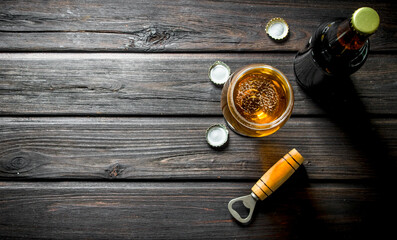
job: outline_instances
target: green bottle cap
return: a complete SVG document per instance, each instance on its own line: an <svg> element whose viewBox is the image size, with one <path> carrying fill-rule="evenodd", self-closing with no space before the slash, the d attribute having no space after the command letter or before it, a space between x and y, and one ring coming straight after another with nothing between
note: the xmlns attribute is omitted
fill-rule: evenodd
<svg viewBox="0 0 397 240"><path fill-rule="evenodd" d="M380 21L380 20L379 16L375 10L369 7L363 7L358 9L354 12L354 13L351 20L352 27L360 34L366 35L373 34L377 29L379 25Z"/></svg>

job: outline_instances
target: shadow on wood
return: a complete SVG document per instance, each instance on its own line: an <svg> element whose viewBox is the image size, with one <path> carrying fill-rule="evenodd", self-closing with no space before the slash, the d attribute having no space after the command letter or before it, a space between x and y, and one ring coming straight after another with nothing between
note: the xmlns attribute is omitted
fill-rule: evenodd
<svg viewBox="0 0 397 240"><path fill-rule="evenodd" d="M392 201L394 194L390 190L395 188L396 179L393 176L396 169L396 162L392 155L390 150L387 145L385 140L381 138L376 128L371 122L370 114L366 111L365 107L361 99L356 90L351 77L341 77L330 79L312 89L305 91L313 100L313 101L325 111L333 122L342 129L352 146L366 157L367 162L373 169L375 173L375 189L377 195L379 195L379 199L375 204L366 207L363 211L362 225L359 227L361 236L366 237L373 235L377 237L380 232L386 236L390 235L387 230L392 229L389 221L382 217L387 212L395 212L396 208Z"/></svg>
<svg viewBox="0 0 397 240"><path fill-rule="evenodd" d="M342 231L335 222L332 223L327 226L327 212L323 212L323 203L319 203L313 191L311 191L310 182L305 167L301 166L286 182L286 183L266 199L258 204L256 213L253 218L255 218L257 214L266 215L270 224L277 225L281 229L279 233L284 239L331 239L336 236L335 231ZM290 216L288 219L280 218L284 215ZM325 205L334 205L332 202ZM349 233L343 232L344 236Z"/></svg>

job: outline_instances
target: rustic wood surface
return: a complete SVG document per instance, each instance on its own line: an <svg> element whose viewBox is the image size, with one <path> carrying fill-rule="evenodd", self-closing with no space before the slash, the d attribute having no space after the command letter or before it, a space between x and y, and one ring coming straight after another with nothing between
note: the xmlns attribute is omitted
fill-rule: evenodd
<svg viewBox="0 0 397 240"><path fill-rule="evenodd" d="M233 220L226 207L229 200L242 194L247 194L252 185L251 183L220 182L216 183L197 182L179 183L128 183L62 182L49 182L17 183L0 182L0 193L2 197L0 207L0 229L3 238L23 238L35 236L51 239L65 238L72 239L108 239L112 238L121 239L162 239L166 238L179 239L239 239L290 238L306 239L317 238L326 239L343 235L347 238L353 238L364 235L373 230L373 228L364 229L364 225L374 223L380 206L373 206L378 200L378 196L371 185L307 183L303 172L297 172L294 183L290 180L264 202L258 203L253 223L248 227L241 226Z"/></svg>
<svg viewBox="0 0 397 240"><path fill-rule="evenodd" d="M0 239L369 239L385 239L395 227L395 220L389 220L396 212L394 192L397 154L397 14L397 3L353 1L129 1L76 0L45 1L0 0ZM289 78L295 94L295 107L291 118L283 128L273 135L261 139L245 138L231 131L228 145L222 151L209 148L204 138L205 130L214 123L224 123L219 103L221 90L208 81L208 67L217 60L225 61L233 70L251 63L263 62L280 69ZM308 96L296 83L292 65L295 53L304 46L319 23L329 18L349 16L354 10L363 6L375 7L381 17L380 29L371 37L371 53L365 65L342 86L338 96L325 95L318 99ZM227 211L228 200L250 193L250 189L262 174L292 148L297 148L305 158L303 165L283 186L263 202L258 203L253 223L240 226ZM274 17L282 17L289 23L290 33L287 41L278 44L268 38L264 30L267 21Z"/></svg>
<svg viewBox="0 0 397 240"><path fill-rule="evenodd" d="M95 115L214 115L221 116L220 99L221 88L217 87L208 80L208 69L217 59L226 62L234 71L246 64L262 62L273 66L281 70L291 81L295 96L295 107L292 114L324 114L323 109L315 104L301 89L296 83L292 65L295 54L156 54L60 54L48 53L30 54L0 54L0 73L2 78L0 91L7 97L0 98L0 113L10 115L16 114L21 115L26 114L41 115L45 114L68 115L84 114ZM388 54L370 55L363 69L358 72L351 77L355 92L353 92L370 114L397 114L397 87L395 83L397 56Z"/></svg>
<svg viewBox="0 0 397 240"><path fill-rule="evenodd" d="M288 151L295 147L305 156L304 164L310 179L372 179L375 174L371 160L364 148L371 144L374 151L388 151L381 154L397 158L397 131L397 121L393 119L374 119L372 126L378 135L378 139L362 141L349 135L327 118L293 118L276 134L263 138L246 138L231 132L228 147L223 151L213 151L205 141L204 134L208 126L224 121L221 117L192 118L183 117L179 118L165 117L160 118L146 117L106 118L18 118L2 118L0 127L1 131L0 136L0 177L11 179L162 179L243 179L256 180ZM381 150L377 144L385 144ZM368 136L374 134L364 133Z"/></svg>
<svg viewBox="0 0 397 240"><path fill-rule="evenodd" d="M388 51L397 49L397 36L393 33L397 31L395 11L396 3L351 1L338 1L332 2L324 0L298 1L291 2L277 1L166 1L161 0L151 1L127 1L123 0L109 1L98 0L94 1L66 0L56 1L0 1L0 50L7 51L95 51L168 52L249 51L296 51L302 48L319 23L333 17L341 17L350 16L359 6L369 6L375 8L380 14L382 23L378 32L373 38L373 51ZM282 17L288 22L291 30L288 42L278 44L269 39L264 31L267 21L274 17Z"/></svg>

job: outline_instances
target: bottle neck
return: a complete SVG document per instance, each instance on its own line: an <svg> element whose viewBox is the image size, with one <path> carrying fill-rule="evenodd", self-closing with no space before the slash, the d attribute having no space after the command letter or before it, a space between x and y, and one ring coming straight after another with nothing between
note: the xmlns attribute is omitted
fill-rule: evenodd
<svg viewBox="0 0 397 240"><path fill-rule="evenodd" d="M325 22L316 31L311 44L312 52L314 60L325 71L330 74L349 74L359 69L359 68L364 62L368 53L369 40L368 42L369 35L361 35L354 30L350 23L350 19L336 19L331 22Z"/></svg>
<svg viewBox="0 0 397 240"><path fill-rule="evenodd" d="M371 34L363 35L355 31L351 24L351 19L346 19L340 23L337 29L337 33L336 39L339 44L340 44L341 48L341 55L344 51L349 50L358 50L362 48Z"/></svg>

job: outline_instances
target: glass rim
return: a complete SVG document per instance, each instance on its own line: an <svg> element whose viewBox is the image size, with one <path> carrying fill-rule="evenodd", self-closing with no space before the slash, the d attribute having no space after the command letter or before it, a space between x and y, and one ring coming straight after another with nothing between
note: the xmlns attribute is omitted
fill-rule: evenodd
<svg viewBox="0 0 397 240"><path fill-rule="evenodd" d="M293 90L287 77L278 69L267 64L251 64L241 68L234 73L230 77L230 85L227 92L227 100L232 104L228 104L229 109L234 118L241 124L248 128L255 130L261 130L270 129L279 125L285 121L291 115L294 104L294 97ZM261 123L263 124L251 122L245 119L237 110L234 103L233 98L234 89L238 79L242 76L249 71L255 69L269 69L276 73L279 77L279 78L288 90L286 91L288 98L287 106L283 113L277 118L271 122L267 123ZM234 109L230 109L231 106Z"/></svg>

